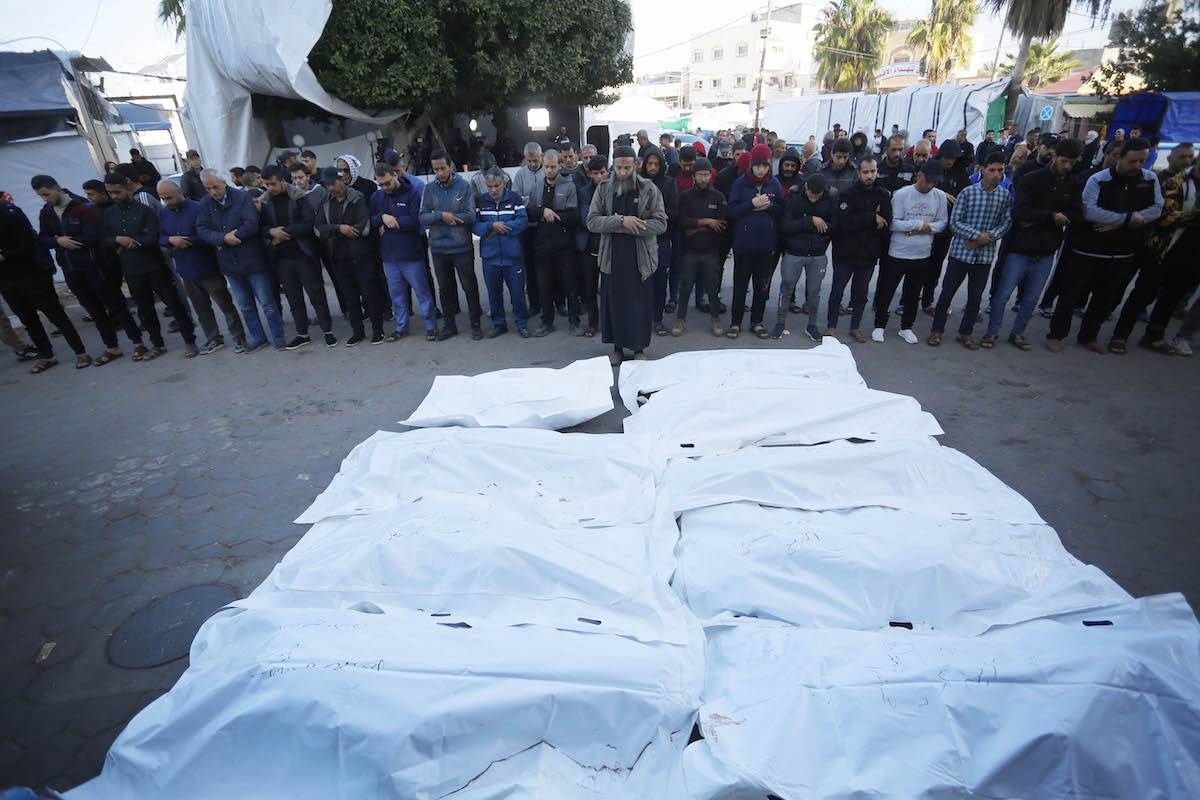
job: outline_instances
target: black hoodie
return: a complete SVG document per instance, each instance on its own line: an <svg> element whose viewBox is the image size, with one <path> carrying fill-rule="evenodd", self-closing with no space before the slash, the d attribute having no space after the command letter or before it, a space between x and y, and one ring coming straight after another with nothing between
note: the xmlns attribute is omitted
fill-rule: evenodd
<svg viewBox="0 0 1200 800"><path fill-rule="evenodd" d="M641 176L652 181L662 194L665 211L667 215L668 222L666 231L657 237L659 242L671 241L676 227L678 212L678 195L675 184L675 180L667 175L667 165L661 151L657 146L650 145L642 150L642 165L640 171ZM652 157L657 158L661 169L653 179L646 172L646 163Z"/></svg>
<svg viewBox="0 0 1200 800"><path fill-rule="evenodd" d="M785 192L790 191L794 187L802 187L804 183L804 179L802 173L803 162L799 153L795 148L789 147L780 160L780 168L779 172L776 176L782 185ZM789 161L795 164L796 168L795 172L790 178L786 178L783 173L783 165Z"/></svg>
<svg viewBox="0 0 1200 800"><path fill-rule="evenodd" d="M829 246L836 210L834 199L828 191L823 192L820 198L815 202L810 200L804 187L800 185L791 190L787 197L779 228L784 251L789 254L799 256L814 256L823 255ZM815 216L829 224L825 233L818 232L811 221Z"/></svg>
<svg viewBox="0 0 1200 800"><path fill-rule="evenodd" d="M865 133L860 131L854 133L850 138L851 146L850 163L857 168L858 162L865 157L875 157L868 143L868 139Z"/></svg>

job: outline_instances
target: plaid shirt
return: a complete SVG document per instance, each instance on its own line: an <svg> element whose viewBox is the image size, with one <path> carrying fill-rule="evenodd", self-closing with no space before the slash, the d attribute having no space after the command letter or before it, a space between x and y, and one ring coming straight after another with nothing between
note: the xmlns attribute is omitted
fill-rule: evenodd
<svg viewBox="0 0 1200 800"><path fill-rule="evenodd" d="M1001 187L989 192L980 184L972 184L962 190L958 195L951 213L950 226L953 236L948 256L973 264L991 264L996 254L998 240L1007 234L1011 226L1012 195ZM985 231L991 233L992 243L968 249L967 243L976 239Z"/></svg>

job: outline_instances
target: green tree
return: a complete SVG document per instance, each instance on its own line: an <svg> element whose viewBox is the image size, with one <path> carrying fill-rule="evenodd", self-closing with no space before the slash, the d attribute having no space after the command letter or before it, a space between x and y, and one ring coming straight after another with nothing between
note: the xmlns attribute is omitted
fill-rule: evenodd
<svg viewBox="0 0 1200 800"><path fill-rule="evenodd" d="M821 21L815 26L814 58L817 63L817 78L823 88L834 91L854 91L874 87L874 72L881 64L884 38L894 24L891 14L879 7L875 0L830 0L829 5L823 9Z"/></svg>
<svg viewBox="0 0 1200 800"><path fill-rule="evenodd" d="M920 55L919 60L926 78L930 84L939 84L948 79L955 64L968 63L972 55L972 39L970 33L979 9L976 0L932 0L930 18L923 21L911 31L907 39L907 44L915 48Z"/></svg>
<svg viewBox="0 0 1200 800"><path fill-rule="evenodd" d="M598 104L609 99L604 90L632 81L632 59L624 50L624 40L633 22L625 0L597 0L593 3L557 5L531 0L444 0L434 3L423 0L336 0L321 37L307 59L321 85L335 97L365 109L401 108L437 117L451 111L496 111L533 96L568 105ZM160 0L160 18L182 30L185 21L179 0Z"/></svg>
<svg viewBox="0 0 1200 800"><path fill-rule="evenodd" d="M1090 82L1097 92L1105 94L1120 94L1126 91L1130 76L1141 76L1147 89L1162 91L1200 91L1200 0L1187 0L1173 10L1164 3L1148 2L1136 13L1120 13L1114 21L1110 30L1110 45L1119 48L1118 56L1113 62L1102 65L1091 77Z"/></svg>
<svg viewBox="0 0 1200 800"><path fill-rule="evenodd" d="M185 17L184 0L160 0L158 15L159 20L170 27L174 28L176 39L181 37L185 29Z"/></svg>
<svg viewBox="0 0 1200 800"><path fill-rule="evenodd" d="M1041 42L1032 42L1025 65L1026 83L1031 88L1051 84L1063 79L1079 65L1069 53L1057 52L1058 39L1054 38ZM1015 58L1012 53L1005 54L1009 61L1000 65L999 71L1001 75L1012 76Z"/></svg>
<svg viewBox="0 0 1200 800"><path fill-rule="evenodd" d="M1007 93L1005 120L1010 123L1016 110L1026 72L1026 65L1033 40L1054 38L1061 34L1068 12L1072 5L1080 5L1094 17L1107 13L1110 0L986 0L987 5L997 12L1004 14L1004 24L1009 31L1020 37L1020 45L1012 66L1012 72Z"/></svg>

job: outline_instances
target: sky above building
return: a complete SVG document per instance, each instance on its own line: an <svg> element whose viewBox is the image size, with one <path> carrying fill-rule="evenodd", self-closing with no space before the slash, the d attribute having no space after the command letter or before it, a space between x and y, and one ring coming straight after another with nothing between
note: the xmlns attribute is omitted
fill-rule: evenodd
<svg viewBox="0 0 1200 800"><path fill-rule="evenodd" d="M31 36L52 37L57 43L41 39L29 39L0 45L9 50L29 50L47 47L82 51L88 55L104 57L117 69L137 69L153 63L182 48L168 28L157 21L158 0L72 0L68 3L56 3L43 0L0 0L0 19L4 20L0 42ZM688 39L730 24L747 21L751 12L765 10L765 4L750 0L688 0L683 4L652 0L631 0L635 24L635 75L685 67L689 58ZM1064 31L1062 50L1102 46L1107 40L1107 25L1095 24L1085 12L1072 10ZM984 10L976 22L974 48L979 52L974 64L991 60L1001 31L1001 19ZM882 5L899 18L920 18L928 16L930 0L882 0ZM1139 7L1142 0L1112 0L1112 13ZM1015 41L1007 35L1000 56L1015 49ZM818 9L826 5L828 0L806 0L806 4Z"/></svg>

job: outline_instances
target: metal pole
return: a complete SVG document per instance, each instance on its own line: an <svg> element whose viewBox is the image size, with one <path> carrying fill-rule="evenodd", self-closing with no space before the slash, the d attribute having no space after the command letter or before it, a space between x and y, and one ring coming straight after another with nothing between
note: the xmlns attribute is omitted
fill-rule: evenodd
<svg viewBox="0 0 1200 800"><path fill-rule="evenodd" d="M773 0L768 0L766 19L766 23L761 35L762 43L762 51L760 55L760 63L758 71L754 125L754 129L758 130L762 105L761 101L764 78L765 60L769 42L770 30L770 22L772 10L772 4Z"/></svg>

